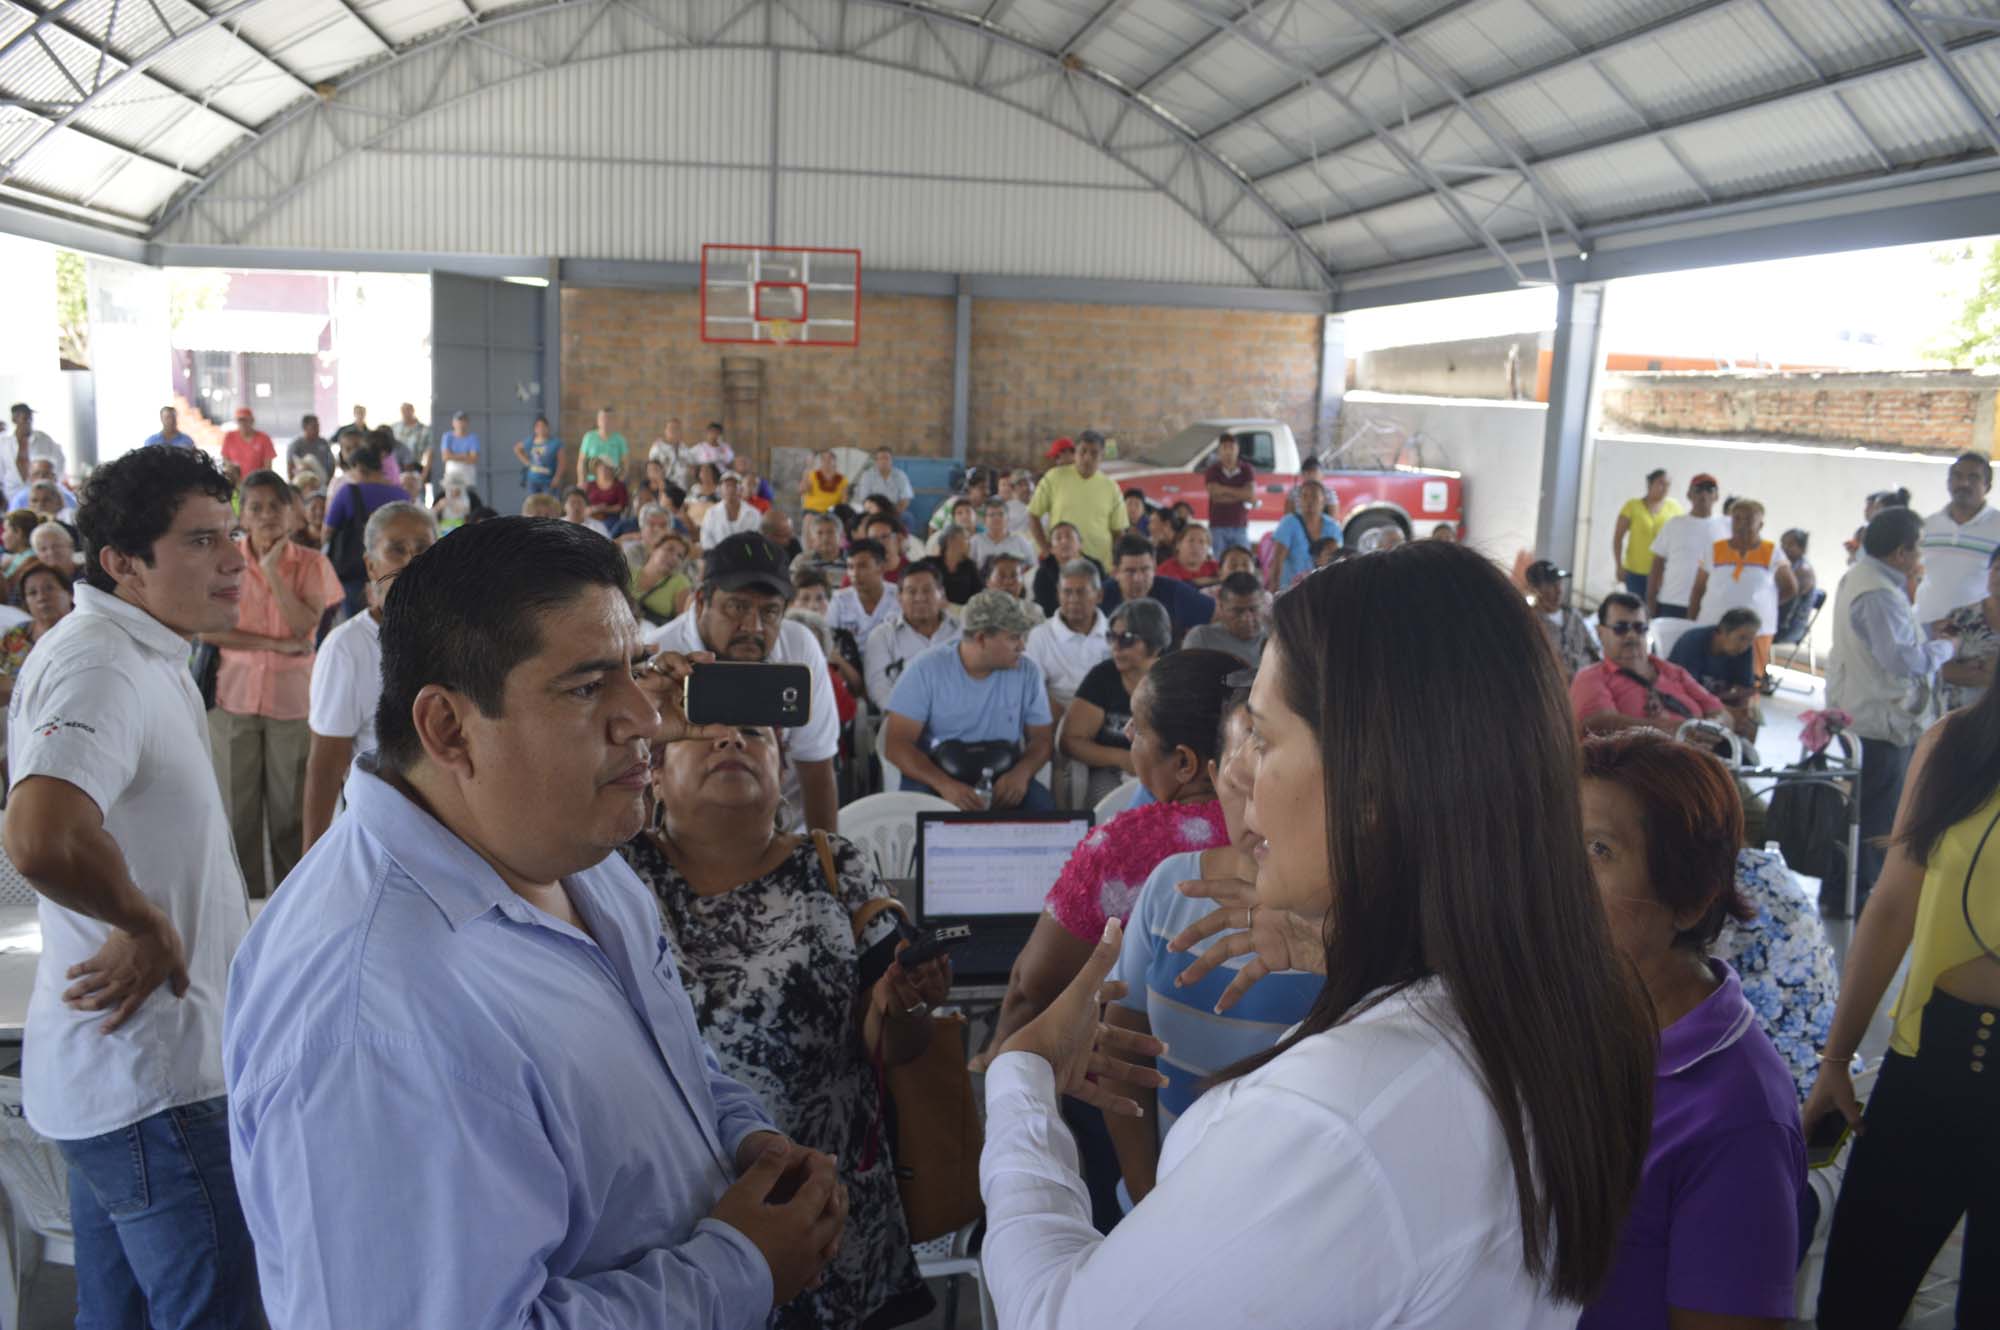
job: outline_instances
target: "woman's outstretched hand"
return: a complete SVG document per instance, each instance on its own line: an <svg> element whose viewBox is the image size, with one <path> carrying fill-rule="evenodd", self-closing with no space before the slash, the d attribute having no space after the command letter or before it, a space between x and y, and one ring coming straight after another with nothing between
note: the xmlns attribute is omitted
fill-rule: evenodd
<svg viewBox="0 0 2000 1330"><path fill-rule="evenodd" d="M1216 940L1175 979L1177 988L1197 983L1226 961L1236 957L1249 957L1217 1001L1216 1012L1226 1012L1254 985L1269 974L1291 970L1325 973L1325 950L1317 921L1257 904L1255 884L1238 878L1190 880L1177 886L1184 896L1211 899L1218 907L1180 933L1168 943L1169 952L1185 952L1206 937Z"/></svg>
<svg viewBox="0 0 2000 1330"><path fill-rule="evenodd" d="M1119 957L1123 927L1113 918L1083 968L1052 1005L1009 1038L999 1051L1032 1053L1045 1059L1054 1070L1057 1089L1109 1114L1141 1116L1140 1106L1124 1092L1131 1086L1163 1087L1166 1078L1153 1068L1132 1063L1131 1058L1158 1058L1168 1047L1156 1038L1103 1023L1103 1003L1125 995L1127 985L1105 980Z"/></svg>

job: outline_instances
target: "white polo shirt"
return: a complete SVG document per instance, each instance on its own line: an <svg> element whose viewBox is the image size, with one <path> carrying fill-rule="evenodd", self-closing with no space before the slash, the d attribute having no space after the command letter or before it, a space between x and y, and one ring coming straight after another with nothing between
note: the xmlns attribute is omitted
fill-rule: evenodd
<svg viewBox="0 0 2000 1330"><path fill-rule="evenodd" d="M1110 656L1107 618L1100 610L1092 627L1087 633L1076 633L1063 622L1059 613L1031 630L1026 639L1025 654L1039 666L1057 702L1066 706L1073 700L1077 687L1090 669Z"/></svg>
<svg viewBox="0 0 2000 1330"><path fill-rule="evenodd" d="M740 513L734 520L727 516L727 503L718 499L704 514L699 537L701 546L704 550L712 548L731 535L743 532L755 532L761 529L763 513L746 500L740 502Z"/></svg>
<svg viewBox="0 0 2000 1330"><path fill-rule="evenodd" d="M1689 602L1694 582L1703 560L1716 542L1725 540L1731 535L1731 521L1727 516L1715 515L1705 518L1684 514L1669 519L1655 536L1651 546L1652 553L1667 559L1658 599L1663 604L1685 607Z"/></svg>
<svg viewBox="0 0 2000 1330"><path fill-rule="evenodd" d="M778 637L767 659L773 663L805 664L809 669L813 682L808 724L788 733L786 747L788 761L825 761L838 755L840 723L825 656L814 633L804 625L788 619L779 626ZM643 642L654 649L685 653L710 650L701 639L697 620L698 606L691 605L686 612L665 624L646 629Z"/></svg>
<svg viewBox="0 0 2000 1330"><path fill-rule="evenodd" d="M872 613L863 606L858 590L850 585L836 590L830 599L828 618L831 627L845 629L853 635L857 643L863 645L876 627L900 614L900 594L896 584L884 582L879 600Z"/></svg>
<svg viewBox="0 0 2000 1330"><path fill-rule="evenodd" d="M164 987L151 994L132 1019L108 1037L99 1032L107 1013L75 1011L62 1003L68 969L98 953L113 932L109 925L41 899L38 910L43 942L25 1029L23 1085L26 1118L43 1136L74 1141L120 1129L166 1109L225 1095L221 1055L222 1017L229 964L249 925L247 899L211 758L205 711L188 667L189 642L139 608L84 584L77 586L75 610L38 643L21 672L8 713L12 783L48 775L74 785L97 804L139 890L167 914L184 943L190 987L178 1000Z"/></svg>
<svg viewBox="0 0 2000 1330"><path fill-rule="evenodd" d="M1960 524L1953 520L1948 507L1925 519L1920 547L1925 567L1924 577L1918 588L1916 606L1919 620L1927 625L1947 616L1953 610L1985 598L1988 563L1996 547L2000 547L2000 510L1989 502L1968 523Z"/></svg>
<svg viewBox="0 0 2000 1330"><path fill-rule="evenodd" d="M366 611L336 628L322 643L313 663L310 685L309 730L329 738L353 739L353 758L377 748L375 718L382 689L380 623Z"/></svg>

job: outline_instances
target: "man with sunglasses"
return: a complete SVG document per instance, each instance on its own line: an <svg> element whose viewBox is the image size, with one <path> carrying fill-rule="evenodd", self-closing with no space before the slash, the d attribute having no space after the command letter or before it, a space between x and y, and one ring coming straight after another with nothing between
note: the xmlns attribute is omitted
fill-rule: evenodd
<svg viewBox="0 0 2000 1330"><path fill-rule="evenodd" d="M787 732L784 779L785 802L795 810L802 809L806 828L831 832L837 829L839 797L833 762L838 754L840 724L825 656L811 629L784 616L794 591L784 550L754 529L726 536L703 554L703 581L686 613L646 632L647 646L684 655L708 651L721 661L801 664L807 666L814 685L806 725Z"/></svg>
<svg viewBox="0 0 2000 1330"><path fill-rule="evenodd" d="M1606 659L1577 672L1569 686L1573 710L1582 729L1588 734L1604 734L1632 728L1656 728L1672 735L1688 719L1706 719L1731 724L1723 704L1684 669L1650 653L1643 601L1631 593L1620 591L1606 596L1598 607L1598 633Z"/></svg>

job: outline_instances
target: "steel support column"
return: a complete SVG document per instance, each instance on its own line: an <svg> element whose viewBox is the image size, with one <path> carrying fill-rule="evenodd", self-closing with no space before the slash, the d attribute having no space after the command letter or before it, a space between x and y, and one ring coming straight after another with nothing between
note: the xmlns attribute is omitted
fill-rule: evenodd
<svg viewBox="0 0 2000 1330"><path fill-rule="evenodd" d="M1346 362L1344 316L1329 314L1322 319L1318 394L1313 447L1323 457L1328 456L1339 444L1338 425L1346 379Z"/></svg>
<svg viewBox="0 0 2000 1330"><path fill-rule="evenodd" d="M1601 339L1602 313L1605 287L1600 283L1565 283L1559 289L1548 412L1546 418L1535 554L1570 568L1575 558L1584 479L1588 461L1597 372L1602 362Z"/></svg>
<svg viewBox="0 0 2000 1330"><path fill-rule="evenodd" d="M957 280L953 373L951 444L953 461L963 464L968 455L972 302L971 283L961 275Z"/></svg>
<svg viewBox="0 0 2000 1330"><path fill-rule="evenodd" d="M542 321L541 409L560 431L562 418L562 364L563 344L561 303L563 282L561 259L552 257L547 260L545 273L548 283L543 292Z"/></svg>

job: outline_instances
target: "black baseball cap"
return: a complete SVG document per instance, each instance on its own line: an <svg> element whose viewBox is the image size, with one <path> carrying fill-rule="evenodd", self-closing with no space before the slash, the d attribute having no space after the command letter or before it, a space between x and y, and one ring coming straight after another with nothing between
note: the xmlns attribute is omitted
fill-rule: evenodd
<svg viewBox="0 0 2000 1330"><path fill-rule="evenodd" d="M703 554L704 586L724 590L736 590L754 587L790 599L794 591L789 573L789 559L780 545L758 532L739 532L719 542Z"/></svg>
<svg viewBox="0 0 2000 1330"><path fill-rule="evenodd" d="M1570 572L1560 567L1552 561L1544 559L1531 563L1525 571L1526 580L1531 585L1543 585L1568 580L1571 576Z"/></svg>

